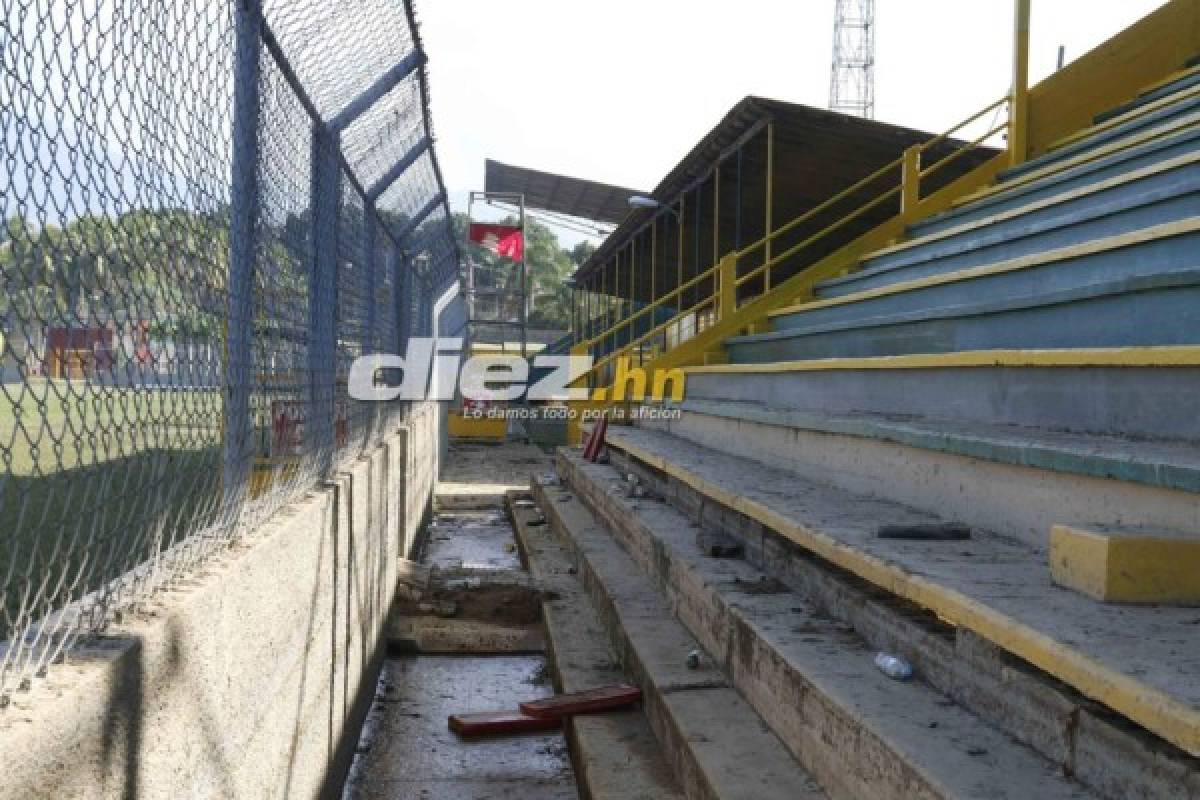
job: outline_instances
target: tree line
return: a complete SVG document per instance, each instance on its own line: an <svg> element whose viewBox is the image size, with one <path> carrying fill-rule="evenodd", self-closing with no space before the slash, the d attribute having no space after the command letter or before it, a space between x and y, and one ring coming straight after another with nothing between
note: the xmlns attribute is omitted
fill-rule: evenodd
<svg viewBox="0 0 1200 800"><path fill-rule="evenodd" d="M111 322L146 321L156 338L183 338L194 341L221 339L227 308L229 217L227 208L205 213L176 209L140 209L115 216L85 215L61 225L34 225L15 215L0 223L0 329L7 337L17 333L34 338L43 327L87 327ZM311 233L306 215L293 215L260 235L255 282L255 325L262 333L283 333L289 322L300 323L306 311L307 240ZM569 250L562 247L553 231L535 220L527 220L525 248L532 294L530 326L563 329L569 327L571 297L565 280L595 249L586 241ZM454 214L454 229L466 255L475 262L477 283L481 288L514 289L517 272L508 261L466 241L467 215Z"/></svg>

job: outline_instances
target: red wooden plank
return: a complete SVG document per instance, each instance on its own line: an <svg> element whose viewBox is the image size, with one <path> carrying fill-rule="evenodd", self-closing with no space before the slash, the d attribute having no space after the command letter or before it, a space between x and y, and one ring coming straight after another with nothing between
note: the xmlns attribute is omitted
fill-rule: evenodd
<svg viewBox="0 0 1200 800"><path fill-rule="evenodd" d="M534 717L512 710L450 715L448 719L448 728L459 735L468 736L516 733L551 730L559 728L562 721L557 717Z"/></svg>
<svg viewBox="0 0 1200 800"><path fill-rule="evenodd" d="M595 462L605 446L605 440L608 424L607 412L603 412L600 418L594 425L591 433L588 438L584 452L584 459L590 462Z"/></svg>
<svg viewBox="0 0 1200 800"><path fill-rule="evenodd" d="M638 687L626 684L618 684L532 701L519 703L522 712L531 716L557 718L568 715L608 710L630 705L641 699L642 693Z"/></svg>

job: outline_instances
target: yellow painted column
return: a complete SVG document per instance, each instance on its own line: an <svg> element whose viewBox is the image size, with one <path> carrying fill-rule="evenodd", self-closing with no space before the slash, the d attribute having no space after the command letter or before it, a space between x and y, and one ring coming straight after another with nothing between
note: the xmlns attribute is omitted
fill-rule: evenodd
<svg viewBox="0 0 1200 800"><path fill-rule="evenodd" d="M901 188L901 216L907 222L912 219L920 199L921 145L913 145L904 151L902 165Z"/></svg>
<svg viewBox="0 0 1200 800"><path fill-rule="evenodd" d="M1009 134L1009 153L1010 165L1019 165L1027 159L1028 155L1029 83L1029 40L1030 32L1031 0L1015 0L1015 20L1013 66L1013 82L1010 109Z"/></svg>
<svg viewBox="0 0 1200 800"><path fill-rule="evenodd" d="M731 253L719 260L719 320L723 321L729 319L737 310L736 294L736 276L737 259L736 254Z"/></svg>

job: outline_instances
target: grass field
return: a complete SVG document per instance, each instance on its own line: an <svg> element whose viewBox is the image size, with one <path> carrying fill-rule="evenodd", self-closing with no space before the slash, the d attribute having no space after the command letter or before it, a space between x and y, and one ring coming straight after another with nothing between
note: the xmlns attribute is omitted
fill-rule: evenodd
<svg viewBox="0 0 1200 800"><path fill-rule="evenodd" d="M5 384L0 395L0 456L5 464L0 486L0 582L4 595L0 642L6 639L19 616L38 617L101 586L208 521L215 512L221 489L221 399L219 391L99 387L64 381L39 381L26 384Z"/></svg>

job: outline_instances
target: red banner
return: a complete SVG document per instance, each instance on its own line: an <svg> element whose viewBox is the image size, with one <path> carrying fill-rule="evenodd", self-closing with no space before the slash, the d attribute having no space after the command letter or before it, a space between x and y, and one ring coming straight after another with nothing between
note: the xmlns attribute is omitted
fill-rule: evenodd
<svg viewBox="0 0 1200 800"><path fill-rule="evenodd" d="M494 253L518 261L522 261L524 252L523 232L519 226L496 224L472 223L469 229L469 239Z"/></svg>

